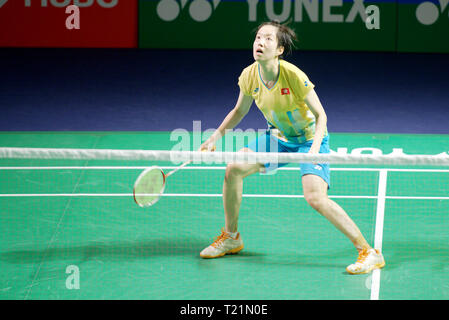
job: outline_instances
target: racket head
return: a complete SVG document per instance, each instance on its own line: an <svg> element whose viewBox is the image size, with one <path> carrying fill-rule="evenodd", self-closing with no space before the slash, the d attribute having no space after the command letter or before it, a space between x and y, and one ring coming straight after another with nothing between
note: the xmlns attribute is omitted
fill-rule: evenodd
<svg viewBox="0 0 449 320"><path fill-rule="evenodd" d="M165 187L166 178L164 173L162 169L156 166L152 166L144 170L138 177L135 182L133 190L134 200L140 207L148 207L154 205L160 198L164 191Z"/></svg>

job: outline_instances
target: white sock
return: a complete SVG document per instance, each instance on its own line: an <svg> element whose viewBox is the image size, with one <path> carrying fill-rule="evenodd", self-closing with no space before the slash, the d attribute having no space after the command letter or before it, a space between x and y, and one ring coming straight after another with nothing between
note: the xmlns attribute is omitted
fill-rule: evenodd
<svg viewBox="0 0 449 320"><path fill-rule="evenodd" d="M232 237L234 240L237 236L238 232L225 232Z"/></svg>

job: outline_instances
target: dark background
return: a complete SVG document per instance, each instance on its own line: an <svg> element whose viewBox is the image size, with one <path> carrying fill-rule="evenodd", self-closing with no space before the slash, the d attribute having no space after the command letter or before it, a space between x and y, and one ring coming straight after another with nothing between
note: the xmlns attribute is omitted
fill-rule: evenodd
<svg viewBox="0 0 449 320"><path fill-rule="evenodd" d="M0 53L0 105L2 109L0 120L0 131L49 131L56 130L79 131L154 131L159 130L170 131L180 127L192 131L192 121L201 120L203 130L218 127L228 112L233 108L239 93L237 82L242 69L253 62L251 50L165 50L143 49L49 49L1 48ZM449 60L447 54L296 51L287 59L305 72L313 83L328 116L328 130L332 132L449 134ZM261 129L266 126L263 116L254 104L251 111L238 127L243 128Z"/></svg>

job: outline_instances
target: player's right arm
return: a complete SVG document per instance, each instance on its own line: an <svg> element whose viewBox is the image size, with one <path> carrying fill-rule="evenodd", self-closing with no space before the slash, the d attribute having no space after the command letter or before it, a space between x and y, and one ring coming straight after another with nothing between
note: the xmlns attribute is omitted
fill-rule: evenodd
<svg viewBox="0 0 449 320"><path fill-rule="evenodd" d="M211 151L215 149L215 143L225 135L227 130L230 130L237 126L246 115L249 111L254 99L250 96L245 95L241 90L239 96L237 102L235 106L228 114L223 121L219 127L211 136L208 140L201 145L201 150Z"/></svg>

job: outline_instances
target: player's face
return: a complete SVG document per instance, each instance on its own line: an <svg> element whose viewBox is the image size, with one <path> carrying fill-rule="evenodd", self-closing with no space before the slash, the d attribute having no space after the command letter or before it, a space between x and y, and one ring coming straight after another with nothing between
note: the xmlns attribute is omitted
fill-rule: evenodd
<svg viewBox="0 0 449 320"><path fill-rule="evenodd" d="M282 53L283 49L282 47L278 48L278 42L276 34L277 34L278 28L274 26L270 25L265 25L257 31L256 37L253 44L253 56L256 61L266 61L274 59L278 57Z"/></svg>

